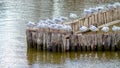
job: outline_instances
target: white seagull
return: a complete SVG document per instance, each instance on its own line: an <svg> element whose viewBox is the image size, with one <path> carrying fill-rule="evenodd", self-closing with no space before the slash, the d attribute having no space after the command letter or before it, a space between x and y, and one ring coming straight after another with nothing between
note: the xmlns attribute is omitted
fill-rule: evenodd
<svg viewBox="0 0 120 68"><path fill-rule="evenodd" d="M80 31L83 32L87 31L89 29L85 26L81 26L83 27L80 27Z"/></svg>
<svg viewBox="0 0 120 68"><path fill-rule="evenodd" d="M89 29L94 32L99 30L96 26L92 25L91 24Z"/></svg>
<svg viewBox="0 0 120 68"><path fill-rule="evenodd" d="M112 30L116 32L116 31L120 31L120 27L114 25L112 28Z"/></svg>
<svg viewBox="0 0 120 68"><path fill-rule="evenodd" d="M112 5L116 8L119 8L120 7L120 3L118 2L117 2Z"/></svg>
<svg viewBox="0 0 120 68"><path fill-rule="evenodd" d="M55 23L59 23L63 21L58 18L54 18L51 20Z"/></svg>
<svg viewBox="0 0 120 68"><path fill-rule="evenodd" d="M101 29L103 32L108 32L109 31L109 27L105 26Z"/></svg>
<svg viewBox="0 0 120 68"><path fill-rule="evenodd" d="M47 19L45 22L48 24L54 24L54 23L51 19Z"/></svg>
<svg viewBox="0 0 120 68"><path fill-rule="evenodd" d="M28 27L34 27L36 24L30 21L26 24L27 26Z"/></svg>
<svg viewBox="0 0 120 68"><path fill-rule="evenodd" d="M64 21L67 20L68 20L68 18L63 16L59 17L59 19Z"/></svg>
<svg viewBox="0 0 120 68"><path fill-rule="evenodd" d="M75 19L79 17L75 14L73 13L72 13L71 12L69 17Z"/></svg>
<svg viewBox="0 0 120 68"><path fill-rule="evenodd" d="M99 11L105 10L103 9L106 9L102 6L100 6L95 8Z"/></svg>
<svg viewBox="0 0 120 68"><path fill-rule="evenodd" d="M99 11L95 8L89 8L89 9L91 12L92 13Z"/></svg>

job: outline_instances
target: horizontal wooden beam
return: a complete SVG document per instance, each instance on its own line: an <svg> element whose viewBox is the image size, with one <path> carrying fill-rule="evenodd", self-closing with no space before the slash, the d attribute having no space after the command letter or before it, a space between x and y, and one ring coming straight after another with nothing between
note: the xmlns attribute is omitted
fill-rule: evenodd
<svg viewBox="0 0 120 68"><path fill-rule="evenodd" d="M98 26L99 29L101 29L102 27L104 27L104 26L111 26L120 23L120 20L113 21L106 24L100 25L100 26ZM83 33L83 32L80 31L75 32L75 34ZM91 30L85 31L87 32ZM84 33L85 33L85 32Z"/></svg>

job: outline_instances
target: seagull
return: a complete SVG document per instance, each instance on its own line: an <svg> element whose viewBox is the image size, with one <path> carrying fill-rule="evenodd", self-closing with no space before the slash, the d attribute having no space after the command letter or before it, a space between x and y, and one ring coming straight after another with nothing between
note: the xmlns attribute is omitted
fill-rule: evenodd
<svg viewBox="0 0 120 68"><path fill-rule="evenodd" d="M50 19L48 18L45 22L48 24L54 24L54 22Z"/></svg>
<svg viewBox="0 0 120 68"><path fill-rule="evenodd" d="M108 4L106 7L110 10L116 7L112 4Z"/></svg>
<svg viewBox="0 0 120 68"><path fill-rule="evenodd" d="M68 18L63 16L62 16L60 17L58 18L65 21L66 20L68 20Z"/></svg>
<svg viewBox="0 0 120 68"><path fill-rule="evenodd" d="M51 20L55 23L59 23L63 21L58 18L54 18Z"/></svg>
<svg viewBox="0 0 120 68"><path fill-rule="evenodd" d="M100 6L95 8L99 11L105 10L103 9L106 9L102 6Z"/></svg>
<svg viewBox="0 0 120 68"><path fill-rule="evenodd" d="M92 12L91 13L97 12L97 9L95 8L90 8L88 9Z"/></svg>
<svg viewBox="0 0 120 68"><path fill-rule="evenodd" d="M37 23L38 24L34 27L41 28L45 28L49 26L45 23L39 23L41 22Z"/></svg>
<svg viewBox="0 0 120 68"><path fill-rule="evenodd" d="M38 24L39 23L45 23L45 21L43 20L39 20Z"/></svg>
<svg viewBox="0 0 120 68"><path fill-rule="evenodd" d="M72 29L70 25L63 25L63 29L67 31L71 31Z"/></svg>
<svg viewBox="0 0 120 68"><path fill-rule="evenodd" d="M120 27L114 25L112 28L113 32L114 30L115 32L120 30Z"/></svg>
<svg viewBox="0 0 120 68"><path fill-rule="evenodd" d="M75 19L78 17L76 14L72 13L71 12L69 17Z"/></svg>
<svg viewBox="0 0 120 68"><path fill-rule="evenodd" d="M112 5L116 8L119 8L120 7L120 3L118 2L117 2Z"/></svg>
<svg viewBox="0 0 120 68"><path fill-rule="evenodd" d="M34 27L36 24L30 21L26 24L28 27Z"/></svg>
<svg viewBox="0 0 120 68"><path fill-rule="evenodd" d="M57 29L63 29L63 25L59 24L57 24Z"/></svg>
<svg viewBox="0 0 120 68"><path fill-rule="evenodd" d="M81 26L83 27L80 27L80 31L83 32L87 31L89 29L85 26Z"/></svg>
<svg viewBox="0 0 120 68"><path fill-rule="evenodd" d="M67 30L69 31L73 30L72 29L70 25L67 25Z"/></svg>
<svg viewBox="0 0 120 68"><path fill-rule="evenodd" d="M109 31L109 27L105 26L101 29L103 32L108 32Z"/></svg>
<svg viewBox="0 0 120 68"><path fill-rule="evenodd" d="M84 9L84 14L87 15L92 13L91 10L87 9Z"/></svg>
<svg viewBox="0 0 120 68"><path fill-rule="evenodd" d="M91 24L89 29L94 32L98 31L99 30L96 26L92 25Z"/></svg>

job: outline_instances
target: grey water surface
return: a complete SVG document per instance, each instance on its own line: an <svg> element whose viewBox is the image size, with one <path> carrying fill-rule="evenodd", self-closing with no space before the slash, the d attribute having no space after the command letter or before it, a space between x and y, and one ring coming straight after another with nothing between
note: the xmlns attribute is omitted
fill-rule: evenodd
<svg viewBox="0 0 120 68"><path fill-rule="evenodd" d="M33 49L29 49L27 48L26 39L26 35L25 33L26 27L25 23L28 21L38 22L40 19L53 18L53 17L66 16L68 17L70 13L75 13L80 17L82 17L82 15L84 8L88 8L96 6L98 6L110 3L119 2L120 2L120 0L0 0L0 68L120 68L120 52L81 52L59 53L43 52L37 51Z"/></svg>

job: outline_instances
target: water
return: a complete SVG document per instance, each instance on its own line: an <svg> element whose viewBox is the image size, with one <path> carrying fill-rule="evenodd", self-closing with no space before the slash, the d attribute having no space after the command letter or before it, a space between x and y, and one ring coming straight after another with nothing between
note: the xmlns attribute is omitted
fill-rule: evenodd
<svg viewBox="0 0 120 68"><path fill-rule="evenodd" d="M78 14L81 18L84 7L85 8L90 8L88 7L98 6L103 4L112 3L115 1L120 1L120 0L78 0L0 0L0 68L75 68L73 67L80 68L119 68L120 66L120 52L82 52L74 53L76 52L66 53L58 53L42 52L31 49L27 49L27 46L25 36L25 30L26 28L25 23L30 20L31 21L36 22L41 19L51 18L61 16L69 16L69 13L73 12L74 13Z"/></svg>

